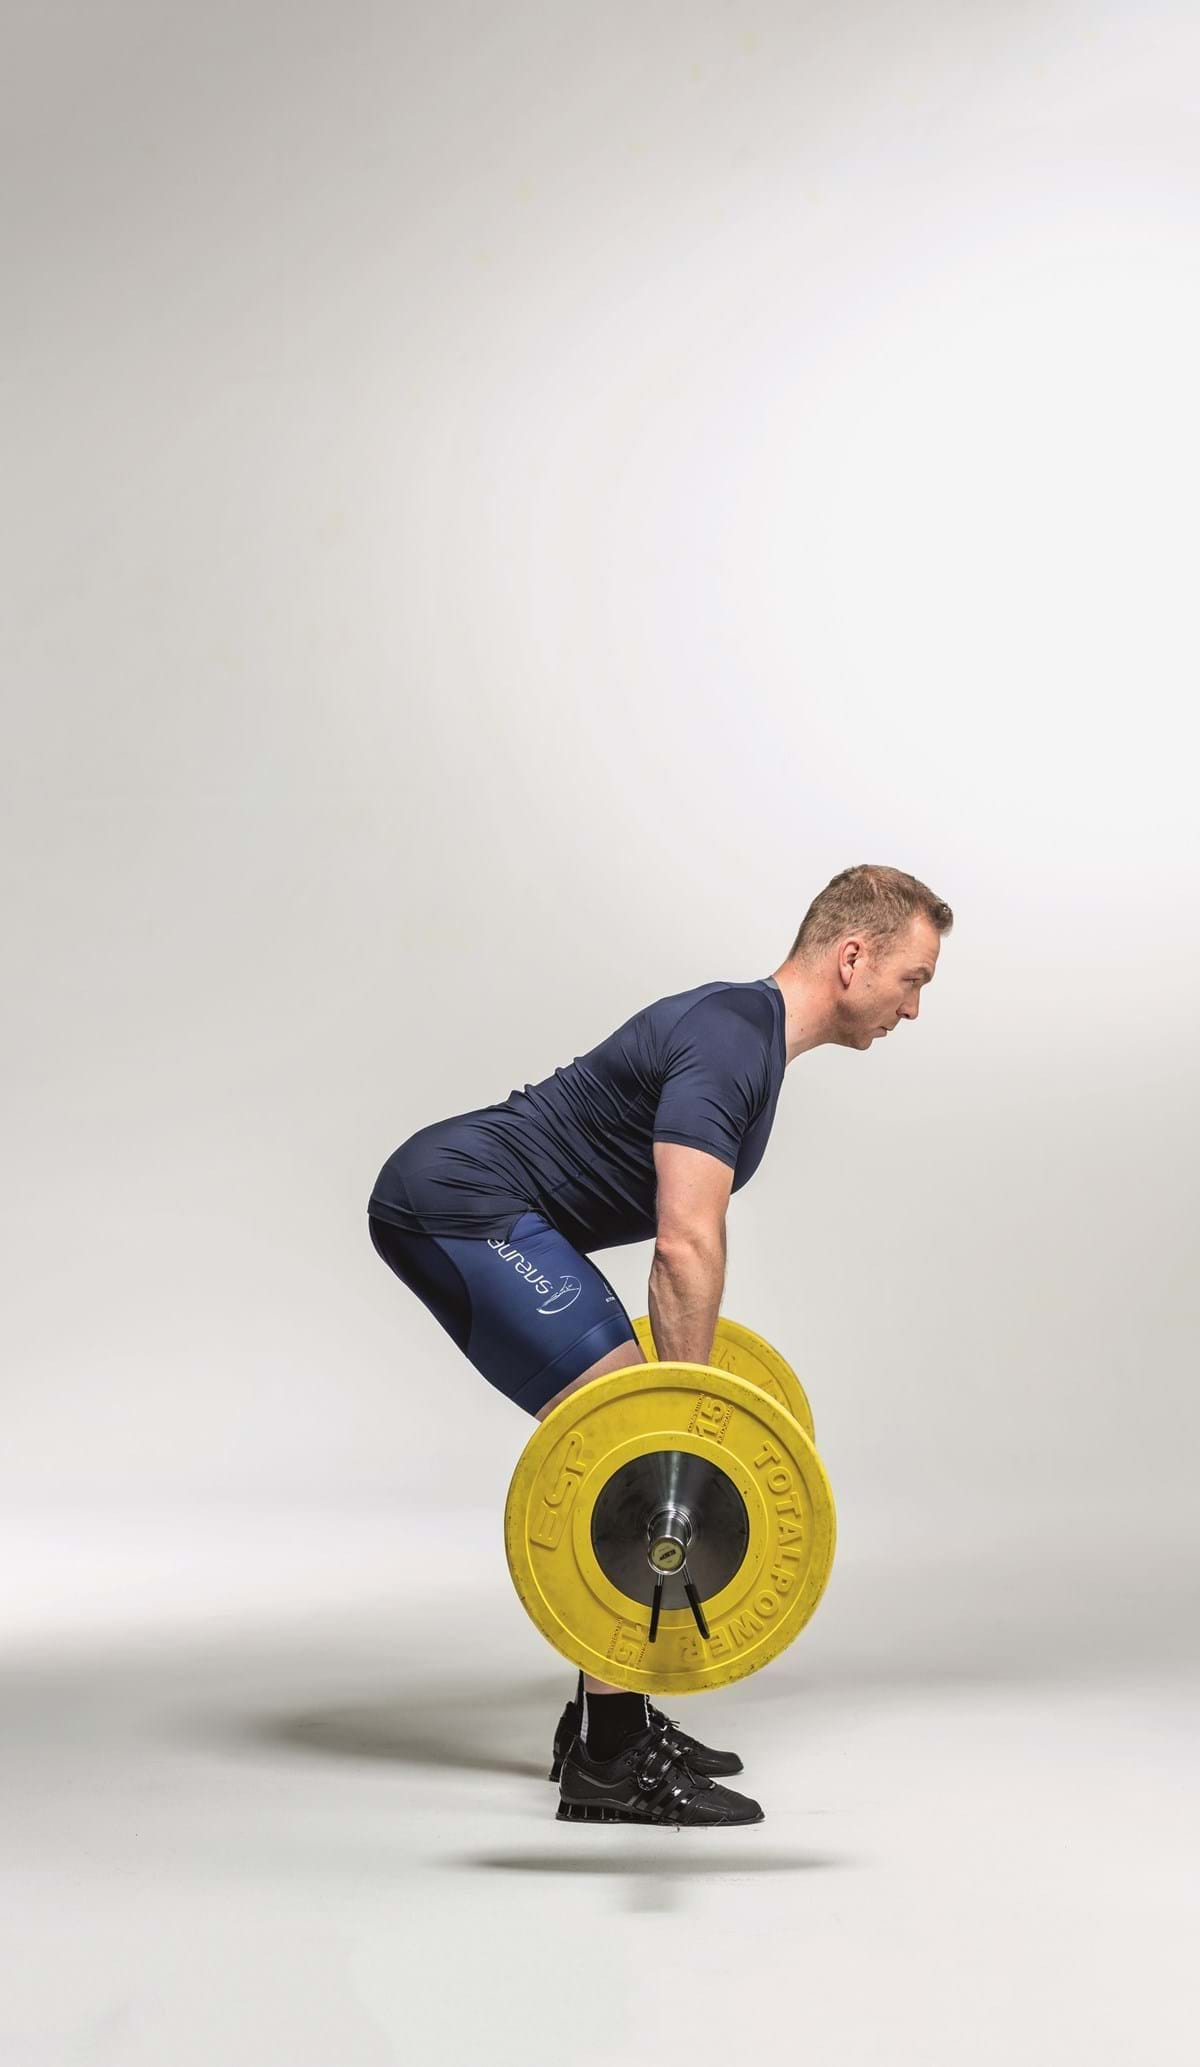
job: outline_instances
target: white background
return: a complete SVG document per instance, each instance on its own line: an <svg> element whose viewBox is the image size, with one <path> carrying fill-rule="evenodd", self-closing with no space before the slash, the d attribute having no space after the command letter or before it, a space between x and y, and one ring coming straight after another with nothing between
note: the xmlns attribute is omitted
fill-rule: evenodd
<svg viewBox="0 0 1200 2067"><path fill-rule="evenodd" d="M881 860L926 879L957 914L919 1024L866 1055L824 1048L789 1066L765 1163L731 1208L726 1309L778 1342L806 1379L838 1484L867 1503L895 1486L1099 1494L1149 1517L1193 1506L1199 869L1191 733L1195 673L1200 33L1186 8L1032 7L283 7L218 5L30 11L10 74L6 879L5 1500L142 1497L495 1495L526 1430L369 1248L364 1205L378 1166L410 1131L547 1075L656 995L777 967L812 896L843 866ZM648 1246L600 1257L632 1311L644 1311Z"/></svg>
<svg viewBox="0 0 1200 2067"><path fill-rule="evenodd" d="M1195 834L1200 313L1200 23L1187 4L531 3L140 2L11 11L4 74L4 951L3 1498L18 1572L5 1612L14 1643L104 1644L105 1632L386 1591L401 1623L446 1516L478 1547L456 1650L482 1597L511 1656L544 1675L543 1734L563 1675L526 1626L502 1571L502 1496L529 1423L481 1380L368 1244L365 1203L378 1166L411 1131L545 1077L658 995L775 969L816 891L860 860L911 870L956 912L919 1019L866 1054L825 1047L788 1067L765 1162L731 1207L725 1310L779 1343L808 1387L842 1529L827 1601L762 1698L783 1700L793 1669L862 1677L1135 1668L1184 1656L1196 1543L1198 848ZM632 1314L645 1311L649 1246L599 1253Z"/></svg>

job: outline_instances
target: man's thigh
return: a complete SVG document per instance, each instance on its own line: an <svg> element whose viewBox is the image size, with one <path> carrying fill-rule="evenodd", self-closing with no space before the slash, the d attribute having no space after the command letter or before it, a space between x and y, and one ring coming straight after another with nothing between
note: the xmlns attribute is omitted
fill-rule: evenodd
<svg viewBox="0 0 1200 2067"><path fill-rule="evenodd" d="M485 1379L533 1416L625 1341L637 1344L632 1323L613 1287L596 1266L538 1213L522 1215L505 1240L409 1233L370 1216L371 1241L385 1262L414 1291Z"/></svg>

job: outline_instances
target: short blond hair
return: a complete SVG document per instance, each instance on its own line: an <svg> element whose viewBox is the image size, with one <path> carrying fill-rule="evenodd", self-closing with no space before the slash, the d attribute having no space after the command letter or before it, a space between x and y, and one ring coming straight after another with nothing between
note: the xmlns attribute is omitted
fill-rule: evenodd
<svg viewBox="0 0 1200 2067"><path fill-rule="evenodd" d="M881 865L861 864L842 871L812 901L787 957L813 965L841 940L854 933L860 936L881 957L908 929L914 915L925 916L942 935L954 925L952 909L924 883L902 871Z"/></svg>

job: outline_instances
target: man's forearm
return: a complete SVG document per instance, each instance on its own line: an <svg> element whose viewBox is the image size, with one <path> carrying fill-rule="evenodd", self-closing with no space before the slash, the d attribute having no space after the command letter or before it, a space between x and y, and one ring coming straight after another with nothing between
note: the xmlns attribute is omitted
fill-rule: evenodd
<svg viewBox="0 0 1200 2067"><path fill-rule="evenodd" d="M724 1284L726 1255L724 1240L705 1241L675 1243L665 1250L656 1246L649 1279L648 1298L650 1322L659 1361L709 1362Z"/></svg>

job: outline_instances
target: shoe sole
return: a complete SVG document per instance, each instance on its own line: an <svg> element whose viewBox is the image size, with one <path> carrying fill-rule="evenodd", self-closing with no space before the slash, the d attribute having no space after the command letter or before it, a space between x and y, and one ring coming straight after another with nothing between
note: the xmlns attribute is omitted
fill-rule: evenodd
<svg viewBox="0 0 1200 2067"><path fill-rule="evenodd" d="M667 1817L655 1818L610 1804L560 1802L555 1820L574 1823L631 1824L660 1828L684 1829L709 1828L745 1828L766 1821L764 1812L753 1818L727 1818L716 1821L688 1821Z"/></svg>

